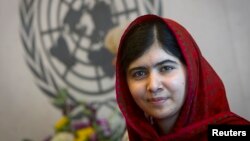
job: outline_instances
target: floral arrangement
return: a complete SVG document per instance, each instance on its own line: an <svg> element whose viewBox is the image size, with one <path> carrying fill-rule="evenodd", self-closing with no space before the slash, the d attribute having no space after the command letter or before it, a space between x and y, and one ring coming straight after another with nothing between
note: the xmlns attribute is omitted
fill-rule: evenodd
<svg viewBox="0 0 250 141"><path fill-rule="evenodd" d="M53 103L56 107L60 108L63 112L63 116L57 122L54 127L55 133L54 135L47 138L46 141L113 141L122 140L123 135L125 130L125 124L120 124L124 126L124 127L120 126L116 127L114 132L112 131L110 122L108 121L114 117L120 111L114 110L115 113L108 118L98 118L97 114L97 110L94 103L88 103L81 101L76 101L73 105L68 102L70 98L67 89L60 89L57 96L54 100ZM127 21L121 25L111 28L105 36L104 45L110 52L116 55L119 42L120 38L126 27L130 23ZM115 57L112 63L116 64L115 63Z"/></svg>
<svg viewBox="0 0 250 141"><path fill-rule="evenodd" d="M69 101L69 95L67 89L60 89L57 96L53 101L53 104L57 107L61 109L62 109L62 117L55 123L54 127L54 131L55 131L54 135L48 137L45 141L109 141L118 140L122 135L124 131L123 128L119 128L119 130L115 131L117 133L113 133L109 121L112 117L116 115L116 113L113 113L108 119L106 118L98 118L97 115L96 110L97 110L94 104L92 103L88 103L81 101L79 101L74 104L70 104ZM115 111L113 112L117 112L119 111Z"/></svg>

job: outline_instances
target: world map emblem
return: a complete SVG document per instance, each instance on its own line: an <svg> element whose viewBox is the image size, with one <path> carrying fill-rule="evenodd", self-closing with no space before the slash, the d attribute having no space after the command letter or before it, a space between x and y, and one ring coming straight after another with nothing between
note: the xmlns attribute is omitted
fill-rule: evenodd
<svg viewBox="0 0 250 141"><path fill-rule="evenodd" d="M58 2L50 1L39 1L38 18L38 25L40 36L40 40L45 53L46 54L51 67L58 77L68 86L79 93L86 95L102 95L107 94L115 88L113 87L114 70L110 62L114 56L103 46L103 39L108 31L110 29L118 23L112 21L112 12L109 5L103 1L97 2L92 5L93 1L89 1L89 3L84 3L84 1L79 2L75 1L68 2L62 1ZM46 24L42 25L43 16Z"/></svg>
<svg viewBox="0 0 250 141"><path fill-rule="evenodd" d="M78 99L84 99L95 104L101 113L109 113L117 109L114 86L115 82L115 70L111 63L114 56L104 45L104 39L110 29L115 27L146 13L162 14L161 4L161 0L73 0L42 0L38 1L32 0L22 0L20 7L21 31L21 38L25 53L25 59L29 68L35 77L35 81L40 90L50 98L55 98L61 87L66 87L70 95L70 103L77 103ZM124 128L125 125L120 125L119 128Z"/></svg>
<svg viewBox="0 0 250 141"><path fill-rule="evenodd" d="M108 97L114 94L114 69L111 63L114 56L114 54L110 53L104 46L103 41L107 33L111 28L121 24L126 21L133 19L140 15L151 12L152 7L147 7L146 4L158 5L156 10L160 16L161 10L159 6L161 1L151 2L147 1L147 3L139 0L119 0L115 1L109 0L59 0L53 1L49 0L37 1L37 3L32 1L24 0L25 3L32 8L32 17L33 27L30 26L29 31L34 35L32 41L37 43L36 48L31 46L30 48L26 46L26 50L30 53L31 57L35 55L35 51L41 55L40 61L46 62L41 65L40 69L43 69L44 77L49 77L46 71L52 76L54 85L59 83L69 88L73 96L81 95L85 95L96 100L100 95ZM31 67L37 78L41 80L41 76L38 75L39 71L35 71L35 67ZM39 86L45 91L53 93L53 90L47 89L40 85ZM142 5L147 8L141 9Z"/></svg>

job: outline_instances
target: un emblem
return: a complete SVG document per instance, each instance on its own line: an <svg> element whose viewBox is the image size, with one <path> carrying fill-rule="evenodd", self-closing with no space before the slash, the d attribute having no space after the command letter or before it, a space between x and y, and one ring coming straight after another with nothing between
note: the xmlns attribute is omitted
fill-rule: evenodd
<svg viewBox="0 0 250 141"><path fill-rule="evenodd" d="M138 0L119 0L115 1L109 0L62 0L58 1L45 0L37 2L37 8L34 8L29 14L36 14L37 21L37 25L27 27L26 33L33 35L31 41L22 40L25 42L39 42L39 44L28 47L24 42L28 55L34 60L35 58L35 50L40 56L40 68L35 68L34 64L29 63L29 65L34 74L46 85L53 84L51 89L47 88L40 84L39 87L48 94L53 94L57 84L66 86L74 96L83 95L96 99L100 96L113 97L114 93L114 69L111 62L114 55L107 50L104 46L103 41L107 33L111 28L121 24L126 21L133 19L142 14L157 12L157 14L161 15L160 1L155 1L151 3L149 1L145 2ZM27 4L26 8L31 8L35 6L34 1L24 1ZM25 18L29 18L30 22L25 24L31 24L34 16L28 16ZM45 81L46 78L51 79L50 83L48 80ZM41 72L37 70L37 69L44 70ZM151 6L155 4L155 8ZM140 8L144 5L144 9ZM35 63L39 63L36 59Z"/></svg>
<svg viewBox="0 0 250 141"><path fill-rule="evenodd" d="M20 7L21 31L21 37L25 53L25 59L29 68L35 77L37 86L50 98L55 98L58 92L61 87L66 87L69 91L71 103L77 103L78 99L84 99L95 104L100 113L108 113L118 109L115 100L114 83L115 85L114 69L111 63L114 55L104 47L104 39L109 30L128 21L132 20L138 16L148 13L152 13L162 15L161 0L73 0L42 0L38 1L30 0L22 0ZM125 128L123 122L120 122L119 128Z"/></svg>

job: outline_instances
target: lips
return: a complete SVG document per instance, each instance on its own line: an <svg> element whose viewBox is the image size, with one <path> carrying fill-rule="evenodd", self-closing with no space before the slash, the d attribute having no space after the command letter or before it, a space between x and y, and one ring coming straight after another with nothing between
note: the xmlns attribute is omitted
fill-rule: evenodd
<svg viewBox="0 0 250 141"><path fill-rule="evenodd" d="M163 103L169 98L165 97L157 97L155 98L151 98L147 99L147 101L153 104L158 105Z"/></svg>

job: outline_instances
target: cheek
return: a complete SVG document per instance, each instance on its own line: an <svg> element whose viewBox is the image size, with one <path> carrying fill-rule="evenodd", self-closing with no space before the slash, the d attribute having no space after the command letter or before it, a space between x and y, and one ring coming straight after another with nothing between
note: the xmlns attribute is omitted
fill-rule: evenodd
<svg viewBox="0 0 250 141"><path fill-rule="evenodd" d="M128 82L128 86L131 94L134 99L140 97L142 97L143 96L145 92L145 88L142 83L136 82Z"/></svg>
<svg viewBox="0 0 250 141"><path fill-rule="evenodd" d="M171 82L171 83L173 86L174 87L177 89L185 89L186 83L185 79L181 78L177 79L176 79Z"/></svg>
<svg viewBox="0 0 250 141"><path fill-rule="evenodd" d="M168 82L169 89L178 97L183 97L185 95L186 87L186 81L185 77L181 76L174 78L169 81Z"/></svg>

